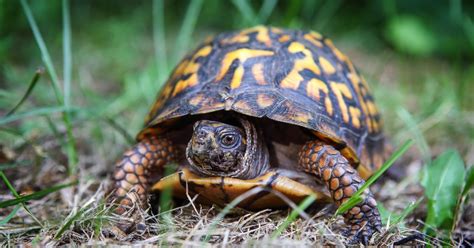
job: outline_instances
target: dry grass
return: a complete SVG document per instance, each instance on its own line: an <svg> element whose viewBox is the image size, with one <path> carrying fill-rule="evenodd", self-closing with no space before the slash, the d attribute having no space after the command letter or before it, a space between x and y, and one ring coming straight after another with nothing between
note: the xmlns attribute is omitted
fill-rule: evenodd
<svg viewBox="0 0 474 248"><path fill-rule="evenodd" d="M138 224L138 230L128 235L119 234L111 229L114 224L126 221L122 217L114 215L109 207L103 203L110 181L107 175L111 168L105 165L111 161L104 161L100 154L86 152L92 147L82 146L79 166L78 185L49 195L42 199L28 202L28 206L36 218L40 219L42 227L33 220L23 209L9 223L1 227L0 232L3 237L3 245L16 244L50 246L77 244L95 245L116 244L124 245L128 244L141 245L219 247L235 246L256 247L290 246L309 247L316 245L330 245L343 246L347 239L341 235L342 217L331 217L335 209L331 205L320 209L311 209L308 213L309 219L299 218L294 222L277 238L272 239L271 235L285 220L291 210L265 210L257 212L251 212L236 208L214 227L213 222L222 209L216 206L204 206L188 202L183 206L176 206L172 210L154 216L147 211L138 212L146 221L146 225ZM57 161L65 158L56 151L59 144L45 138L40 141L41 146L26 145L17 156L23 160L31 160L38 159L38 154L42 154L43 158L38 167L33 167L37 172L31 174L32 167L24 167L7 176L14 178L15 187L24 193L67 181L65 168L59 165ZM413 178L409 178L400 183L385 180L374 188L380 202L387 208L394 211L401 210L411 201L415 200L422 195L422 189ZM370 243L380 245L390 245L397 241L414 234L420 226L419 220L423 218L423 212L419 212L406 219L404 225L386 226L383 233L374 235ZM55 238L63 227L74 216L75 220L71 226L64 229L64 233ZM417 171L421 164L415 161L409 167ZM2 209L1 215L7 215L12 208ZM12 198L9 194L4 193L2 200ZM416 241L407 244L415 244L422 245L423 241ZM209 242L203 242L206 235L210 235Z"/></svg>

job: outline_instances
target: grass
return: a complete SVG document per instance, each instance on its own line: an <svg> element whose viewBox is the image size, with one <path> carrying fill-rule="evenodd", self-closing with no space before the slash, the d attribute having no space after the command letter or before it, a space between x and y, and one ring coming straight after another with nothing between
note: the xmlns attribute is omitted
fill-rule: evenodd
<svg viewBox="0 0 474 248"><path fill-rule="evenodd" d="M156 64L157 66L158 76L157 80L160 82L164 82L168 73L169 69L167 62L168 58L167 53L165 37L166 37L165 33L164 16L164 0L153 0L153 35L155 58Z"/></svg>
<svg viewBox="0 0 474 248"><path fill-rule="evenodd" d="M28 4L25 0L21 0L21 4L22 6L36 40L38 46L41 52L43 61L46 66L48 73L51 77L53 90L59 105L64 105L65 109L69 110L70 82L71 67L70 50L70 32L68 8L68 0L63 0L64 9L63 7L64 15L64 52L65 50L64 58L65 68L64 73L66 77L64 87L66 91L63 95L60 90L61 86L56 71L46 45L38 28L35 20ZM72 175L76 172L77 154L75 146L75 139L72 132L71 116L68 110L63 113L63 121L66 127L67 139L67 144L68 164L69 174Z"/></svg>
<svg viewBox="0 0 474 248"><path fill-rule="evenodd" d="M6 54L7 59L0 72L0 78L5 80L5 90L0 89L0 168L5 187L0 186L0 232L2 245L23 244L44 245L105 244L111 241L105 227L120 220L103 202L113 162L133 140L133 135L140 129L143 117L174 64L185 52L193 49L207 34L258 23L281 24L298 28L308 26L328 31L339 48L347 53L366 76L386 122L386 130L395 145L412 138L417 149L410 149L400 161L409 172L407 177L398 182L383 180L371 186L388 220L383 233L375 235L372 241L377 245L390 245L423 229L422 223L426 220L428 199L420 200L423 193L418 174L437 155L450 148L458 150L467 167L473 168L474 110L472 95L464 93L473 91L470 81L474 75L474 66L431 57L420 58L399 54L389 49L368 51L366 33L352 32L337 35L337 17L343 7L339 2L310 4L296 1L288 4L288 12L283 12L280 1L265 0L259 5L252 1L234 1L222 6L235 10L217 21L210 21L213 6L202 1L195 1L181 9L183 14L169 16L173 7L168 1L156 0L147 5L119 7L111 14L80 12L66 0L59 2L56 11L42 8L33 2L21 0L26 19L15 35L21 36L21 45L31 53L17 57ZM191 204L176 206L155 216L147 212L140 213L148 220L145 230L117 238L119 244L149 244L191 246L232 245L255 246L286 245L290 246L343 245L346 239L339 235L342 218L328 218L335 210L328 207L319 212L304 210L310 199L290 210L267 210L252 212L233 208L235 203L223 208ZM469 199L469 186L465 187L457 202L451 234L453 245L472 234L465 229L473 223L465 216L474 204ZM443 244L442 230L436 228L425 241L414 241L419 245L427 242ZM311 23L297 14L304 8L320 12ZM4 147L14 151L13 160L4 160ZM47 19L55 15L62 26L47 25ZM36 68L43 63L47 71L39 78ZM462 17L464 30L470 30L472 22ZM62 79L55 70L62 67ZM34 36L26 36L30 27ZM464 13L461 7L456 13Z"/></svg>
<svg viewBox="0 0 474 248"><path fill-rule="evenodd" d="M5 116L9 116L16 112L17 110L25 101L32 92L36 85L36 84L40 78L41 74L43 74L43 71L40 69L38 69L35 73L24 95L23 96L15 106L9 111L5 114Z"/></svg>
<svg viewBox="0 0 474 248"><path fill-rule="evenodd" d="M302 214L300 213L304 211L316 200L313 196L308 196L306 199L301 202L297 209L293 209L284 222L280 225L278 227L271 235L271 238L274 239L281 235L286 228L292 223L293 223L298 216Z"/></svg>

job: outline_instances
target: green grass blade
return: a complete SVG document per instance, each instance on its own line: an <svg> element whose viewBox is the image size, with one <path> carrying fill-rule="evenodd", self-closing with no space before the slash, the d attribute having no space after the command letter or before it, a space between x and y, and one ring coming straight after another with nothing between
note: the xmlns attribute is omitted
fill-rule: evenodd
<svg viewBox="0 0 474 248"><path fill-rule="evenodd" d="M50 116L46 115L45 114L44 119L45 119L47 123L49 128L53 134L57 139L61 141L61 146L65 143L64 140L63 136L58 129L56 123L52 120Z"/></svg>
<svg viewBox="0 0 474 248"><path fill-rule="evenodd" d="M266 23L266 22L272 13L278 1L279 0L266 0L263 2L258 14L258 19L262 24Z"/></svg>
<svg viewBox="0 0 474 248"><path fill-rule="evenodd" d="M26 0L20 0L21 4L33 33L37 44L38 45L42 55L42 59L45 64L49 74L50 74L53 84L53 88L56 98L58 102L63 103L62 95L60 91L59 79L57 75L56 71L53 65L51 57L40 32L32 13L30 8Z"/></svg>
<svg viewBox="0 0 474 248"><path fill-rule="evenodd" d="M71 88L72 66L71 38L70 14L69 9L69 0L62 0L63 24L63 64L64 68L63 70L64 76L63 74L64 86L64 104L66 108L70 107Z"/></svg>
<svg viewBox="0 0 474 248"><path fill-rule="evenodd" d="M170 187L165 187L163 191L161 192L159 202L160 212L165 212L170 210L171 209L172 197L172 188ZM177 167L179 167L175 164L172 164L165 166L164 176L166 176L170 175L174 172L175 172Z"/></svg>
<svg viewBox="0 0 474 248"><path fill-rule="evenodd" d="M103 120L113 128L119 132L124 138L128 143L128 144L132 145L136 142L134 137L123 127L119 124L112 118L111 117L107 117L103 119Z"/></svg>
<svg viewBox="0 0 474 248"><path fill-rule="evenodd" d="M16 214L19 209L20 209L21 205L17 205L10 214L7 215L4 219L0 221L0 226L2 226L9 222Z"/></svg>
<svg viewBox="0 0 474 248"><path fill-rule="evenodd" d="M13 195L14 196L17 198L21 197L20 196L11 184L9 180L8 180L6 176L3 172L4 171L0 171L0 177L3 181L7 187Z"/></svg>
<svg viewBox="0 0 474 248"><path fill-rule="evenodd" d="M0 127L0 132L2 132L10 135L15 136L19 138L22 138L23 137L22 133L17 130L10 128Z"/></svg>
<svg viewBox="0 0 474 248"><path fill-rule="evenodd" d="M348 211L350 209L358 204L363 201L363 198L358 195L353 195L349 200L343 203L337 210L335 214L335 215L339 215L344 213Z"/></svg>
<svg viewBox="0 0 474 248"><path fill-rule="evenodd" d="M467 15L465 17L464 15L463 26L464 30L466 35L471 46L474 46L474 23L471 18Z"/></svg>
<svg viewBox="0 0 474 248"><path fill-rule="evenodd" d="M401 222L410 214L419 206L422 201L423 201L424 197L422 197L420 198L414 202L410 202L408 205L402 212L398 218L396 218L394 224L397 224Z"/></svg>
<svg viewBox="0 0 474 248"><path fill-rule="evenodd" d="M359 189L349 200L340 205L336 212L336 216L344 213L356 205L362 200L361 195L367 188L371 185L399 158L413 145L413 140L408 140L398 149L393 153L389 159L385 162L381 168L374 173Z"/></svg>
<svg viewBox="0 0 474 248"><path fill-rule="evenodd" d="M67 111L65 107L63 106L55 106L51 107L47 107L37 108L30 111L18 113L7 117L1 118L0 119L0 125L8 124L8 123L23 119L29 117L39 116L44 115L49 115L54 113L58 113L65 112ZM71 109L68 111L76 111L79 109Z"/></svg>
<svg viewBox="0 0 474 248"><path fill-rule="evenodd" d="M299 204L297 209L293 209L289 215L284 222L280 225L278 227L271 235L271 239L273 239L281 235L282 232L296 219L300 212L304 211L307 208L316 200L315 196L311 195L307 197Z"/></svg>
<svg viewBox="0 0 474 248"><path fill-rule="evenodd" d="M0 171L0 177L12 194L17 200L18 198L19 200L20 196L14 188L6 176L3 172L4 171ZM31 216L33 220L37 222L39 225L43 227L42 223L38 220L24 203L25 202L20 202L19 204L23 207L26 212Z"/></svg>
<svg viewBox="0 0 474 248"><path fill-rule="evenodd" d="M49 74L50 74L52 81L52 87L59 105L64 105L64 99L60 89L60 85L58 77L47 48L37 25L30 8L26 0L21 0L21 4L33 33L42 55L42 59L45 64ZM68 166L68 170L70 176L75 173L77 161L78 160L75 145L75 140L72 131L72 126L69 113L63 113L63 121L65 125L67 133L67 144Z"/></svg>
<svg viewBox="0 0 474 248"><path fill-rule="evenodd" d="M316 17L315 24L316 30L323 30L323 29L330 21L335 14L337 10L341 7L343 1L341 0L334 0L332 1L324 1L324 3L319 9L318 13L314 16Z"/></svg>
<svg viewBox="0 0 474 248"><path fill-rule="evenodd" d="M31 162L29 161L19 161L21 162L9 163L0 163L0 171L2 171L6 169L19 168L17 167L31 166Z"/></svg>
<svg viewBox="0 0 474 248"><path fill-rule="evenodd" d="M422 156L425 163L429 163L431 160L431 152L426 140L423 135L423 133L420 129L418 125L416 120L414 118L407 110L403 108L398 108L397 113L400 118L405 124L415 141L420 151Z"/></svg>
<svg viewBox="0 0 474 248"><path fill-rule="evenodd" d="M9 116L16 112L16 111L24 102L29 96L32 92L40 78L40 76L44 73L43 69L37 69L35 73L25 93L18 103L4 116Z"/></svg>
<svg viewBox="0 0 474 248"><path fill-rule="evenodd" d="M415 201L409 203L407 207L403 209L401 213L397 214L398 213L393 213L386 209L382 204L378 204L377 207L379 211L382 220L382 224L385 225L395 226L402 222L405 218L415 210L423 200L424 198L423 196Z"/></svg>
<svg viewBox="0 0 474 248"><path fill-rule="evenodd" d="M232 0L232 2L239 11L246 22L250 25L257 25L259 22L258 18L249 2L246 0Z"/></svg>
<svg viewBox="0 0 474 248"><path fill-rule="evenodd" d="M86 206L84 206L72 216L66 220L66 221L57 232L54 236L54 239L60 239L64 232L70 228L74 223L77 220L82 216L86 209Z"/></svg>
<svg viewBox="0 0 474 248"><path fill-rule="evenodd" d="M106 220L103 216L108 210L105 206L103 199L98 199L94 196L88 200L88 201L81 205L80 209L74 212L74 210L70 212L70 213L66 218L64 222L54 236L54 239L61 239L62 235L68 230L72 228L77 221L82 223L87 222L96 226L98 223L101 227L103 221ZM98 208L92 207L90 206L98 201L100 201Z"/></svg>
<svg viewBox="0 0 474 248"><path fill-rule="evenodd" d="M190 2L190 3L187 9L181 28L177 37L176 53L175 56L174 61L176 61L183 55L183 51L187 50L188 45L195 27L200 12L202 8L203 0L194 0Z"/></svg>
<svg viewBox="0 0 474 248"><path fill-rule="evenodd" d="M465 183L463 189L462 194L461 194L463 197L468 195L468 193L474 185L474 165L472 166L470 166L469 169L466 170L466 174Z"/></svg>
<svg viewBox="0 0 474 248"><path fill-rule="evenodd" d="M172 200L172 187L165 187L161 192L159 198L159 207L160 213L159 218L161 223L165 223L164 224L163 232L169 233L173 233L174 232L173 227L173 216L172 216L170 211L172 208L173 201ZM177 165L175 164L165 166L164 175L165 176L167 176L171 174L176 171Z"/></svg>
<svg viewBox="0 0 474 248"><path fill-rule="evenodd" d="M63 103L67 110L70 110L71 86L72 67L71 38L70 18L69 9L69 0L63 0L63 32L64 70L64 96ZM76 171L76 166L78 161L78 157L75 146L75 139L72 131L71 116L70 117L71 112L68 111L63 113L63 120L66 126L67 142L68 166L68 171L69 175L74 175Z"/></svg>
<svg viewBox="0 0 474 248"><path fill-rule="evenodd" d="M0 202L0 208L4 208L10 206L12 206L32 200L39 199L49 194L60 190L77 184L77 182L71 182L73 183L62 184L54 186L50 188L33 193L28 195L22 196L18 198L4 201Z"/></svg>
<svg viewBox="0 0 474 248"><path fill-rule="evenodd" d="M164 0L153 0L152 8L153 14L153 37L155 57L158 73L158 82L161 84L166 80L168 68L167 59L167 53L165 36L164 13Z"/></svg>

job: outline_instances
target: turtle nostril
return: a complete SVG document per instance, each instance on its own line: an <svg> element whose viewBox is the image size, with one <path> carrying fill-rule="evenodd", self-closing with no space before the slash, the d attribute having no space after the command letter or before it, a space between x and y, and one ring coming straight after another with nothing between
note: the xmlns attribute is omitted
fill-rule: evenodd
<svg viewBox="0 0 474 248"><path fill-rule="evenodd" d="M197 130L197 134L196 132L198 140L203 141L207 136L207 132L203 131L204 130L199 130L198 132Z"/></svg>

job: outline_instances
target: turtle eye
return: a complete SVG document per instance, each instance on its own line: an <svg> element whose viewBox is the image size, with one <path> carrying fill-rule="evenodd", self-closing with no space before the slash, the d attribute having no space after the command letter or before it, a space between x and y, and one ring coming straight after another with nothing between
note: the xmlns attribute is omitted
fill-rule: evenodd
<svg viewBox="0 0 474 248"><path fill-rule="evenodd" d="M237 135L236 134L232 134L226 133L228 134L223 134L221 137L221 142L224 146L229 148L232 147L237 144L237 143L239 139Z"/></svg>

